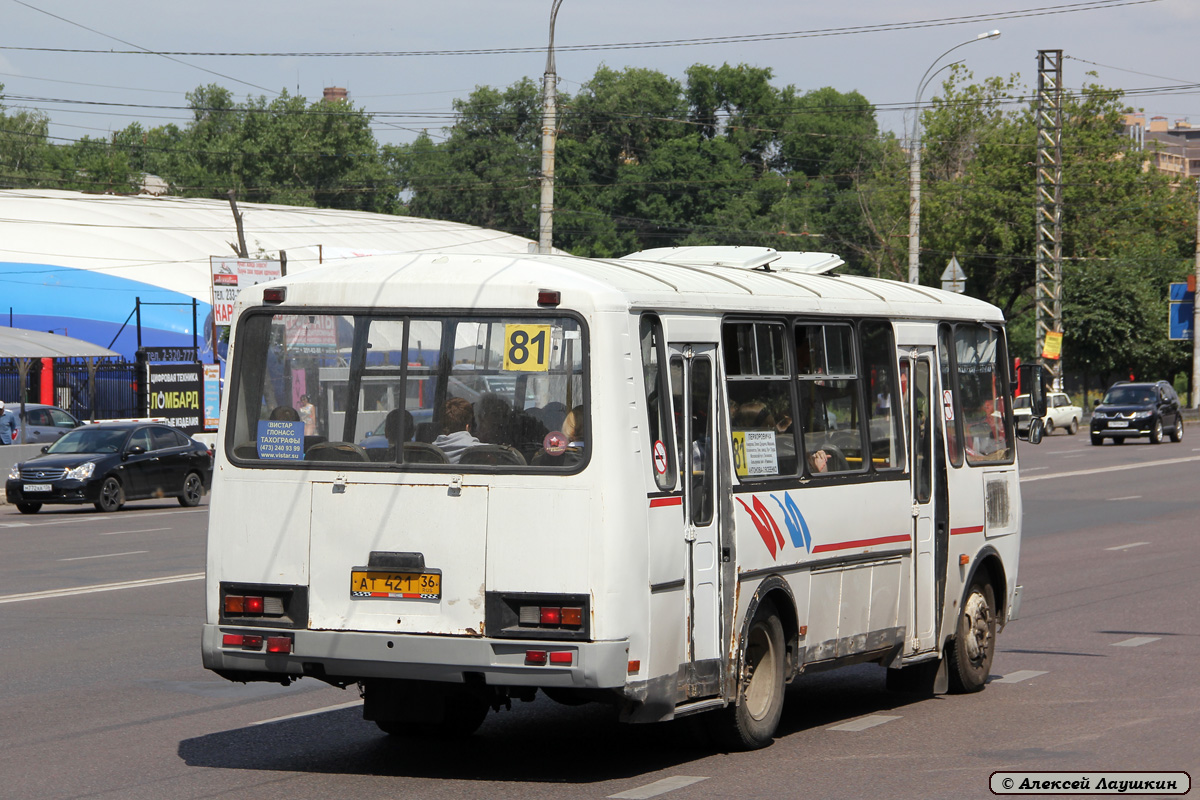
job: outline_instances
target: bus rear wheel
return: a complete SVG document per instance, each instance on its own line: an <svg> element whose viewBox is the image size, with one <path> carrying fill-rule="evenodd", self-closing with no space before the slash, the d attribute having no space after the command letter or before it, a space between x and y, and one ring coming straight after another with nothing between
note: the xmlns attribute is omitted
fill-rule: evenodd
<svg viewBox="0 0 1200 800"><path fill-rule="evenodd" d="M996 621L994 592L987 580L976 579L971 585L960 613L954 641L948 645L948 673L950 689L956 693L970 693L982 690L989 674L995 651Z"/></svg>
<svg viewBox="0 0 1200 800"><path fill-rule="evenodd" d="M731 749L744 750L760 749L772 743L782 712L785 688L785 642L782 624L775 606L769 601L764 601L759 607L745 637L743 646L741 678L736 702L712 714L713 731L719 741Z"/></svg>

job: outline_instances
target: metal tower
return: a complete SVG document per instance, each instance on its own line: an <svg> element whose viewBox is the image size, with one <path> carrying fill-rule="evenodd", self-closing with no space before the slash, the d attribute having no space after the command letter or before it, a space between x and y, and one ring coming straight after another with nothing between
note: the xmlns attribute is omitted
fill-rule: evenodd
<svg viewBox="0 0 1200 800"><path fill-rule="evenodd" d="M1055 387L1061 388L1061 359L1042 359L1047 332L1062 332L1062 50L1039 50L1038 57L1036 184L1036 355L1053 378Z"/></svg>

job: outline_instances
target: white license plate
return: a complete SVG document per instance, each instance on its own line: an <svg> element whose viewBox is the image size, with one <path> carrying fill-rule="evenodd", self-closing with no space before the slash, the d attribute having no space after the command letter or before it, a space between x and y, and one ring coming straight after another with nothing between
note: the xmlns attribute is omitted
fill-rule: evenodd
<svg viewBox="0 0 1200 800"><path fill-rule="evenodd" d="M1128 428L1130 424L1126 421L1111 421L1107 424L1111 428Z"/></svg>
<svg viewBox="0 0 1200 800"><path fill-rule="evenodd" d="M25 484L23 488L25 492L48 492L52 491L52 484Z"/></svg>

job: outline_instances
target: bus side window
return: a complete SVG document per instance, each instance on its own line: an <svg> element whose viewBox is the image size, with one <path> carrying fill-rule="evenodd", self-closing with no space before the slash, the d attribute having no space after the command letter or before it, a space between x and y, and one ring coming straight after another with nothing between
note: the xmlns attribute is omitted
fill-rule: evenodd
<svg viewBox="0 0 1200 800"><path fill-rule="evenodd" d="M797 381L801 399L803 442L808 474L864 471L868 464L864 447L864 419L860 405L859 378L855 361L853 328L846 324L821 324L817 325L798 325L795 330L797 366Z"/></svg>
<svg viewBox="0 0 1200 800"><path fill-rule="evenodd" d="M640 345L644 383L650 448L650 467L658 488L664 491L674 488L676 472L672 442L670 391L666 366L665 343L660 319L651 314L644 314L640 321Z"/></svg>
<svg viewBox="0 0 1200 800"><path fill-rule="evenodd" d="M794 420L797 416L793 396L790 363L786 347L786 327L780 322L728 322L723 327L723 344L726 379L725 388L728 397L735 472L740 480L796 474L798 465Z"/></svg>
<svg viewBox="0 0 1200 800"><path fill-rule="evenodd" d="M944 421L947 453L952 466L959 467L963 465L963 453L959 431L961 416L961 401L953 387L951 361L950 326L942 324L939 328L939 363L943 401L938 407L944 406L946 392L951 394L951 419L946 419L946 412L943 407L940 412Z"/></svg>
<svg viewBox="0 0 1200 800"><path fill-rule="evenodd" d="M869 420L868 429L872 464L876 470L896 469L903 466L903 441L900 431L895 379L895 347L891 324L884 322L869 321L862 324L860 329L862 345L864 372L867 382L867 404Z"/></svg>

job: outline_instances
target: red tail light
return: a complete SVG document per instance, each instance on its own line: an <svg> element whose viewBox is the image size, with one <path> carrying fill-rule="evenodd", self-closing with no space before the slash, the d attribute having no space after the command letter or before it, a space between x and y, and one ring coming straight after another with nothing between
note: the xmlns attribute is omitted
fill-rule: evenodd
<svg viewBox="0 0 1200 800"><path fill-rule="evenodd" d="M292 649L292 641L291 637L285 636L272 636L266 638L267 650L268 653L285 654L291 653Z"/></svg>

